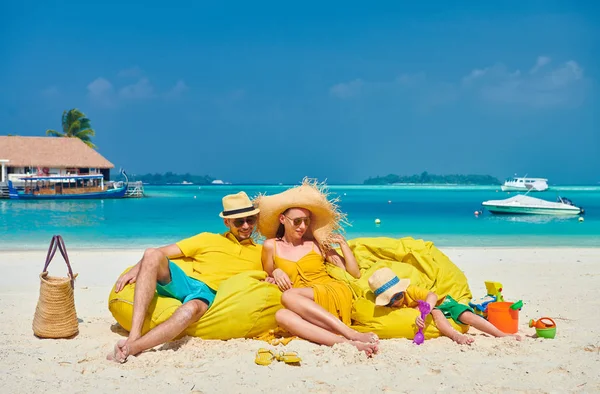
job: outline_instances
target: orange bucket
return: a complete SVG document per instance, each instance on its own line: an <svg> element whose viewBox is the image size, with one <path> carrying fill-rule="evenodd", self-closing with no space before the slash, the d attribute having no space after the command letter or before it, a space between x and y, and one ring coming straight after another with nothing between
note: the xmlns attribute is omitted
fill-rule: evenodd
<svg viewBox="0 0 600 394"><path fill-rule="evenodd" d="M518 329L518 320L519 310L514 310L509 307L515 303L511 302L494 302L487 305L487 320L502 332L509 334L517 333Z"/></svg>

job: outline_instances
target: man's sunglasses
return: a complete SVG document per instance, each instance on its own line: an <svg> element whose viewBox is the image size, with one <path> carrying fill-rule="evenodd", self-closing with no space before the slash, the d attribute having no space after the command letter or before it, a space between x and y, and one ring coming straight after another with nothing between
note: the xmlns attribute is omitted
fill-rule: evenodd
<svg viewBox="0 0 600 394"><path fill-rule="evenodd" d="M234 226L238 228L243 226L245 222L246 223L251 226L255 225L257 221L257 216L249 216L251 217L240 218L234 219L233 222Z"/></svg>
<svg viewBox="0 0 600 394"><path fill-rule="evenodd" d="M295 227L299 227L303 221L307 227L310 226L311 222L311 221L310 217L303 217L295 218L291 218L285 215L284 215L294 226Z"/></svg>
<svg viewBox="0 0 600 394"><path fill-rule="evenodd" d="M386 306L390 307L393 306L394 303L403 298L404 294L404 292L402 292L395 294L390 300L390 301Z"/></svg>

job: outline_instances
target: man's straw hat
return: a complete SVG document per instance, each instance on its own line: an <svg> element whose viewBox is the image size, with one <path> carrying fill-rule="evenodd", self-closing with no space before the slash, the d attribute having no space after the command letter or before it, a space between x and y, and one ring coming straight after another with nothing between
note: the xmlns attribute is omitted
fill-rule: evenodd
<svg viewBox="0 0 600 394"><path fill-rule="evenodd" d="M220 217L229 219L242 218L258 214L260 210L254 206L252 202L249 198L246 193L242 191L236 194L227 195L222 198L223 210L219 215Z"/></svg>
<svg viewBox="0 0 600 394"><path fill-rule="evenodd" d="M381 268L374 272L368 280L369 285L376 297L375 304L380 306L383 305L388 305L393 296L406 290L410 283L410 279L399 279L392 269L385 267L387 268Z"/></svg>
<svg viewBox="0 0 600 394"><path fill-rule="evenodd" d="M310 232L319 245L325 249L329 249L331 244L330 238L335 231L341 230L341 223L345 221L345 215L340 212L337 205L338 199L329 199L325 185L304 178L302 184L277 194L269 196L265 195L260 195L254 200L261 212L258 222L258 230L261 235L267 238L274 238L280 225L279 216L289 208L301 208L308 209L311 213Z"/></svg>

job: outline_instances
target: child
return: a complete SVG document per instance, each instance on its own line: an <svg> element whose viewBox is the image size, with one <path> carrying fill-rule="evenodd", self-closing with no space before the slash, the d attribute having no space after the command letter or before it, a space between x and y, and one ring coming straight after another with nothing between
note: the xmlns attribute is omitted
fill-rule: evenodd
<svg viewBox="0 0 600 394"><path fill-rule="evenodd" d="M450 318L459 324L470 325L483 332L496 337L511 336L501 331L485 319L475 314L469 306L459 303L448 295L437 306L438 298L436 294L420 287L410 285L410 279L399 279L390 268L381 268L373 273L368 282L371 289L376 297L376 305L394 308L408 307L413 308L418 305L418 300L423 300L429 304L432 317L441 334L460 344L472 344L474 338L463 335L456 331L446 319ZM419 314L415 321L417 327L424 328L424 321ZM512 335L517 340L521 339L519 335Z"/></svg>

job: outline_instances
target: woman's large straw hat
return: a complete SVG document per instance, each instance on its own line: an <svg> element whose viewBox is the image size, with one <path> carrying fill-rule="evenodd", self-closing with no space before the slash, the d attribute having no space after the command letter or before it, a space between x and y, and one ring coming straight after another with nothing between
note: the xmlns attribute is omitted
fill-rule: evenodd
<svg viewBox="0 0 600 394"><path fill-rule="evenodd" d="M274 238L280 225L279 216L289 208L301 208L308 209L311 213L311 219L310 232L319 245L327 249L331 246L330 238L334 232L341 229L341 223L345 221L345 215L340 212L337 203L338 199L329 199L325 185L304 178L302 184L275 195L260 195L255 200L260 212L258 223L258 230L261 235L267 238Z"/></svg>

